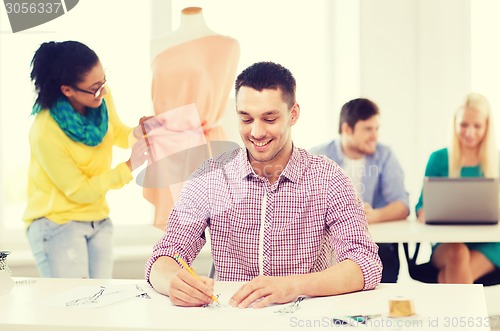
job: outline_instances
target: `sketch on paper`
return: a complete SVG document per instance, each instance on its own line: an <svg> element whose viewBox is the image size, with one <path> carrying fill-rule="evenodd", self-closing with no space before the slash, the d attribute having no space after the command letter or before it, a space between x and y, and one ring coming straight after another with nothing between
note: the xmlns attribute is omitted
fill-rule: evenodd
<svg viewBox="0 0 500 331"><path fill-rule="evenodd" d="M218 309L226 307L228 307L229 306L221 303L220 302L220 293L218 294L214 294L215 296L219 301L219 303L215 302L215 301L209 304L206 304L202 306L203 308L214 309Z"/></svg>
<svg viewBox="0 0 500 331"><path fill-rule="evenodd" d="M151 298L147 292L143 290L139 284L125 284L124 285L102 286L80 286L55 295L43 301L46 304L56 306L95 308L100 307L135 297L142 298Z"/></svg>
<svg viewBox="0 0 500 331"><path fill-rule="evenodd" d="M75 306L82 305L95 304L99 299L104 294L105 288L104 286L101 286L99 290L95 293L93 295L73 300L69 301L64 304L67 306ZM108 295L108 293L105 294Z"/></svg>
<svg viewBox="0 0 500 331"><path fill-rule="evenodd" d="M137 295L136 296L136 297L141 298L147 299L151 299L151 296L145 291L137 284L136 285L136 289L141 293Z"/></svg>
<svg viewBox="0 0 500 331"><path fill-rule="evenodd" d="M285 305L280 305L280 309L279 309L273 312L275 313L286 314L293 313L300 309L300 304L305 298L306 297L302 296L300 297L299 297L293 302L289 304ZM220 303L213 302L209 304L206 304L201 307L206 308L213 310L217 310L223 308L227 308L231 306L222 302L224 301L220 299L221 294L220 293L218 294L213 294L216 296Z"/></svg>
<svg viewBox="0 0 500 331"><path fill-rule="evenodd" d="M293 313L300 309L300 303L306 298L302 296L300 297L298 297L296 301L288 305L287 305L276 311L275 312L275 313L286 314Z"/></svg>

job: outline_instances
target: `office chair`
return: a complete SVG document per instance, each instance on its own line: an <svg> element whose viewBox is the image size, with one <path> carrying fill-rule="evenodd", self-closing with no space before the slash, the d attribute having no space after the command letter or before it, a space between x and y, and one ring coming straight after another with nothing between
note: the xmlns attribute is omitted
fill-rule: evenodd
<svg viewBox="0 0 500 331"><path fill-rule="evenodd" d="M216 272L215 267L213 262L212 262L210 270L208 276L209 278L213 278L216 279L217 275L216 277Z"/></svg>

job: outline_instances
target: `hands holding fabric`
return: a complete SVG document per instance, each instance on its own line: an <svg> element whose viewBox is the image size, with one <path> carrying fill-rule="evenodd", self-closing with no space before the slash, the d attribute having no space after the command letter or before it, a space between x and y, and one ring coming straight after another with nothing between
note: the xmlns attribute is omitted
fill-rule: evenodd
<svg viewBox="0 0 500 331"><path fill-rule="evenodd" d="M136 169L140 166L151 157L150 141L148 138L147 134L150 130L164 124L159 120L154 120L155 116L142 116L139 121L139 125L133 129L133 135L137 140L134 144L132 148L132 152L130 158L126 163L131 170L132 171Z"/></svg>

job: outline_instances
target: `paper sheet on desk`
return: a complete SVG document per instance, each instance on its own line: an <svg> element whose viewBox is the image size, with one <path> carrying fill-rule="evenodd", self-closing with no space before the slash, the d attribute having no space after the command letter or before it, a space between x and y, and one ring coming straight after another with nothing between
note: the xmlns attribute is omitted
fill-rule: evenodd
<svg viewBox="0 0 500 331"><path fill-rule="evenodd" d="M307 297L301 300L295 300L290 303L273 305L260 309L249 308L245 309L236 308L229 305L229 300L240 286L219 286L216 281L214 293L220 302L220 306L212 305L205 307L184 308L172 305L168 297L157 293L150 288L146 289L151 297L150 303L167 316L175 316L176 321L188 321L189 328L193 330L218 329L225 331L236 330L281 329L294 329L290 325L295 321L311 320L315 319L324 321L333 317L340 308L340 298L333 297L321 298L311 298ZM137 303L131 300L123 303L131 308Z"/></svg>
<svg viewBox="0 0 500 331"><path fill-rule="evenodd" d="M42 301L41 304L55 306L89 308L97 308L116 303L128 299L140 296L147 292L142 290L143 286L136 284L126 284L122 285L115 285L109 286L105 285L99 286L80 286L61 293L59 293Z"/></svg>
<svg viewBox="0 0 500 331"><path fill-rule="evenodd" d="M233 293L217 292L214 293L219 300L219 304L213 303L204 307L191 308L187 310L183 307L179 307L172 305L167 299L169 305L180 313L186 312L187 315L191 314L193 309L199 310L196 313L214 315L220 314L225 316L226 321L231 315L237 320L238 316L242 316L249 314L252 316L273 316L276 318L280 316L286 317L303 315L308 316L333 316L336 309L336 300L332 303L332 298L314 298L302 297L289 303L283 304L274 304L264 308L254 309L251 307L244 309L237 308L230 305L229 301ZM226 316L229 310L231 310L231 314Z"/></svg>
<svg viewBox="0 0 500 331"><path fill-rule="evenodd" d="M296 301L289 303L272 305L268 307L260 309L249 308L243 309L233 307L228 304L233 292L216 291L215 293L220 303L220 307L207 307L189 308L170 306L170 299L168 305L165 303L159 303L166 316L175 316L176 320L185 321L189 321L189 328L194 330L218 329L223 331L242 330L246 331L263 329L266 330L277 330L294 329L293 325L298 321L313 320L319 320L324 321L332 317L338 308L336 301L332 303L332 298L324 300L321 298L306 298L299 302L299 309L289 309L294 305L296 305Z"/></svg>
<svg viewBox="0 0 500 331"><path fill-rule="evenodd" d="M261 323L266 325L271 322L280 325L284 325L289 322L290 318L318 318L333 317L340 308L339 305L340 298L326 297L321 297L311 298L307 297L298 299L286 304L276 304L265 308L259 309L248 308L244 309L236 308L228 304L230 299L238 288L238 286L231 288L223 287L221 288L216 285L214 295L218 298L220 305L213 304L203 307L186 308L173 305L168 297L158 293L146 284L144 288L151 297L151 301L156 306L166 313L173 313L179 320L188 319L193 324L199 323L202 329L207 321L220 318L224 319L226 325L238 325L244 321L251 319L253 323ZM198 317L194 321L192 317L195 310Z"/></svg>

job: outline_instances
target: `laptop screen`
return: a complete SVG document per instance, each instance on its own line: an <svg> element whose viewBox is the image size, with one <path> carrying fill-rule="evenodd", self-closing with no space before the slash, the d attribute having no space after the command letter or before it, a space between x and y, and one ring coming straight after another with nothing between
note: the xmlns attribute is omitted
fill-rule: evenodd
<svg viewBox="0 0 500 331"><path fill-rule="evenodd" d="M427 177L424 179L423 192L423 206L426 220L426 224L494 224L498 223L499 209L499 183L498 178L459 178L437 177Z"/></svg>

